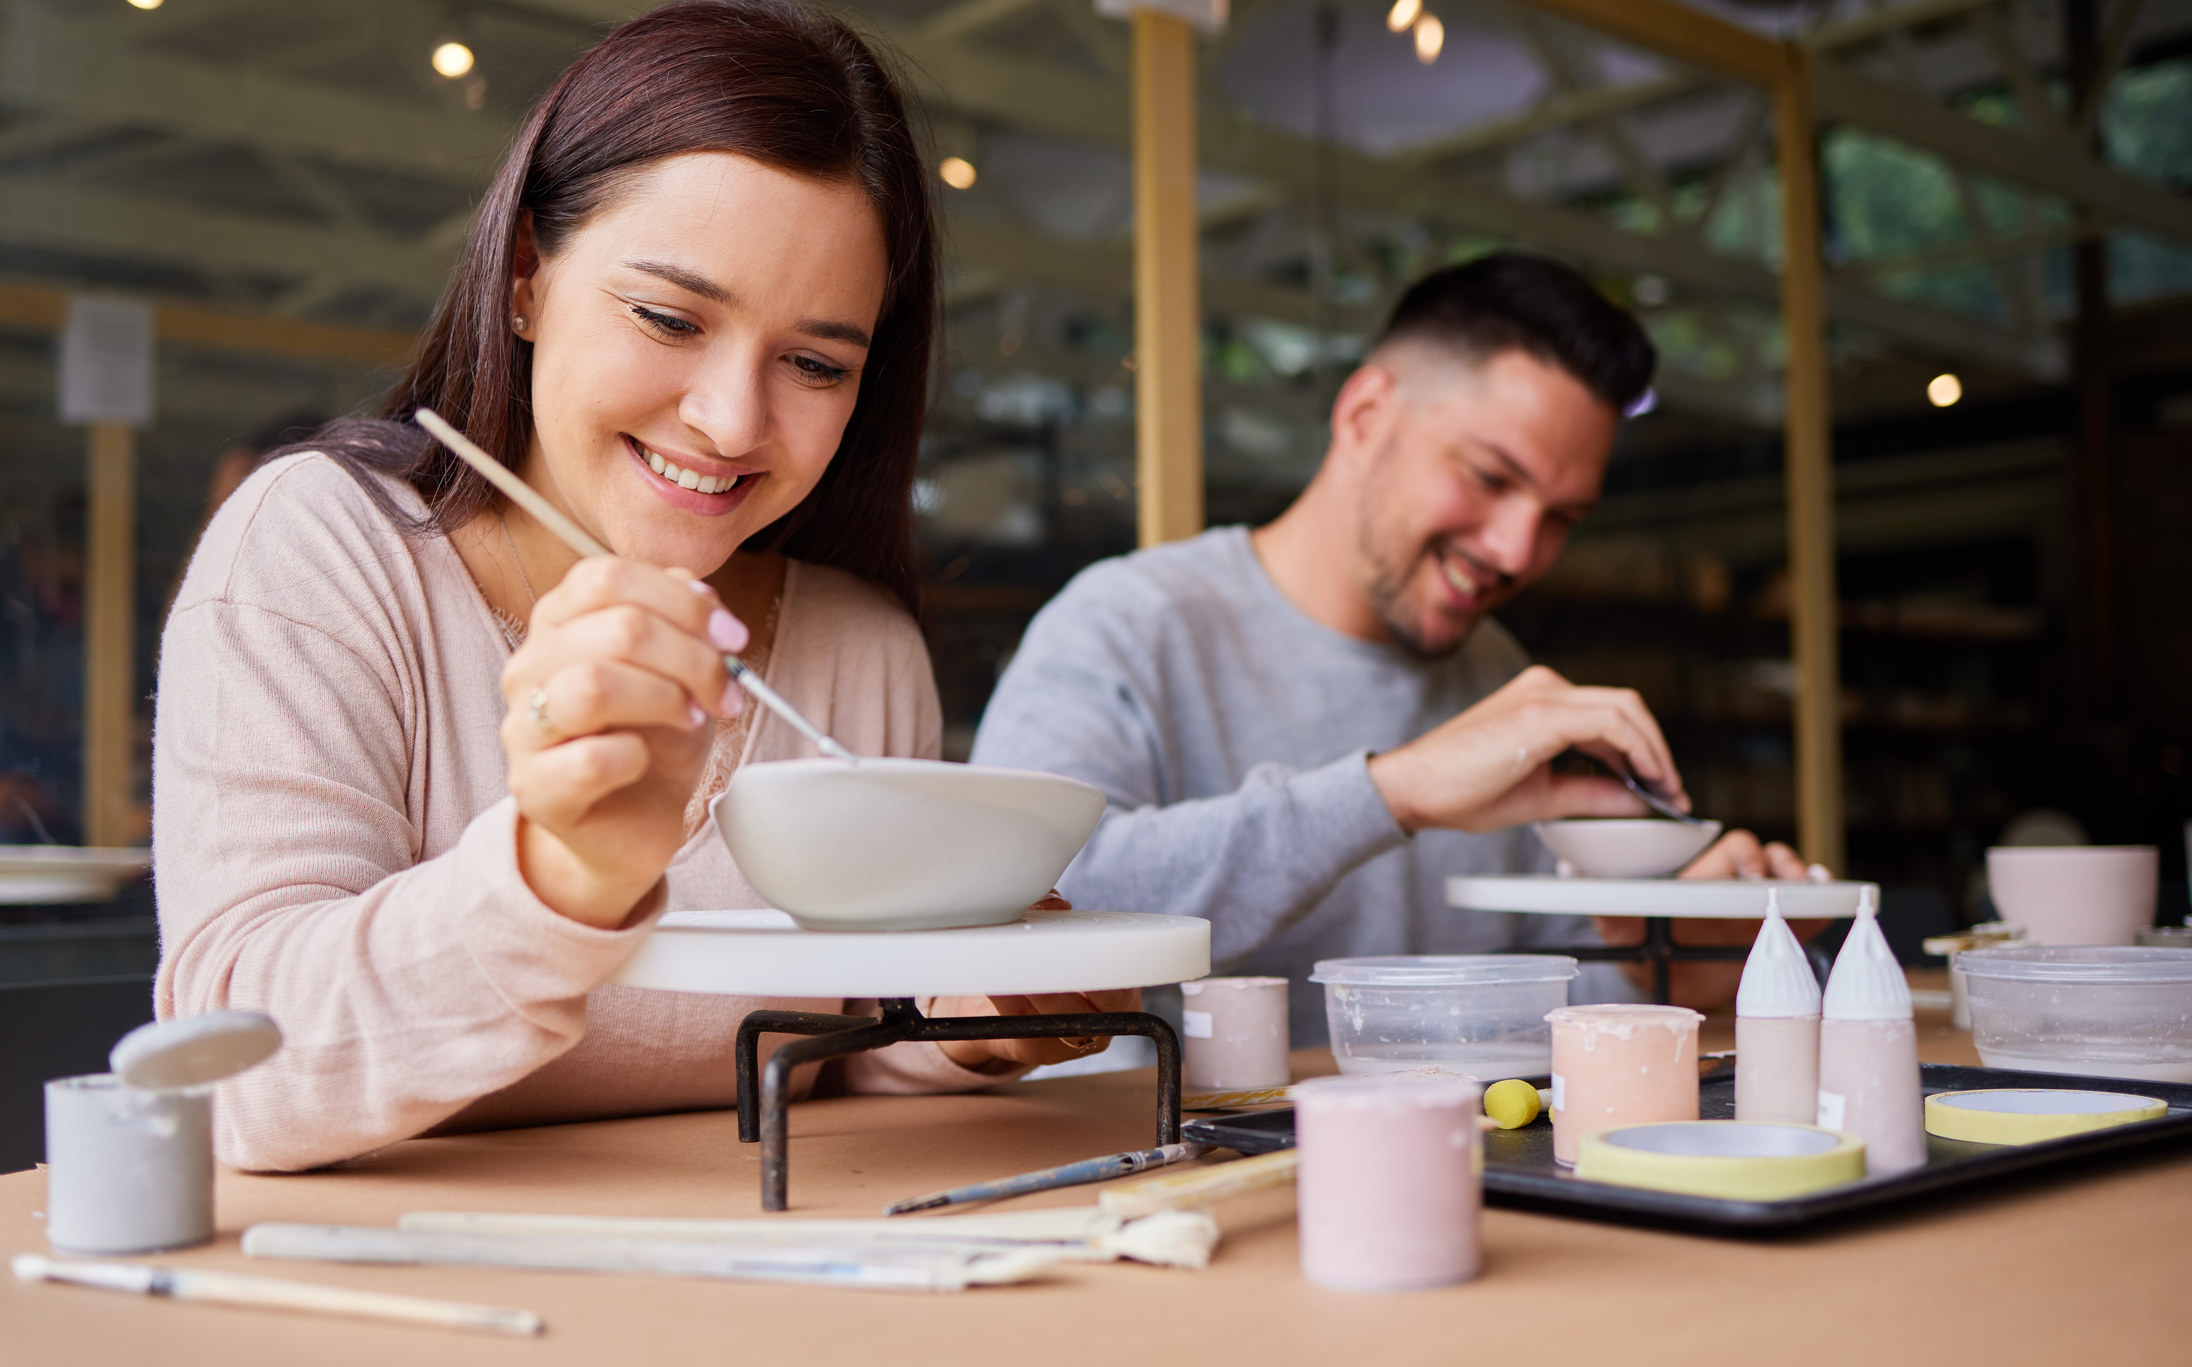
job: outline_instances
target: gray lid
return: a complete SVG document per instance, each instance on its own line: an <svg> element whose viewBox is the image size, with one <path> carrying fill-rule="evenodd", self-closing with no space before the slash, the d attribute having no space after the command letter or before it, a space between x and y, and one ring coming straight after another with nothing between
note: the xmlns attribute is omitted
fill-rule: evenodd
<svg viewBox="0 0 2192 1367"><path fill-rule="evenodd" d="M282 1035L272 1018L258 1012L230 1010L149 1023L134 1029L115 1045L109 1056L111 1070L133 1089L156 1091L205 1086L258 1064L281 1047Z"/></svg>
<svg viewBox="0 0 2192 1367"><path fill-rule="evenodd" d="M1579 974L1577 959L1558 955L1415 955L1329 959L1316 962L1309 981L1348 986L1422 987L1477 986L1570 980Z"/></svg>

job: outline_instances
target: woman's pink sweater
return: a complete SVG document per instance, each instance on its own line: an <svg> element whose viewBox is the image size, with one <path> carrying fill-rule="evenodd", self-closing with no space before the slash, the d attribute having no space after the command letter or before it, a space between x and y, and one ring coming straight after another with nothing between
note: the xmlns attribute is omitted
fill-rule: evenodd
<svg viewBox="0 0 2192 1367"><path fill-rule="evenodd" d="M248 1169L301 1169L345 1159L438 1127L475 1129L735 1105L732 1041L740 1018L761 1005L861 1012L864 1004L679 994L606 985L664 910L761 907L710 824L681 849L648 903L625 929L600 931L555 913L534 896L515 868L514 803L506 791L498 678L510 651L475 584L446 539L402 535L331 458L299 454L262 468L218 511L193 559L162 639L154 748L154 854L162 948L156 995L162 1018L233 1007L267 1011L287 1040L271 1061L220 1086L216 1134L222 1159ZM935 757L941 715L929 661L915 622L881 591L836 570L790 563L766 679L801 710L860 754ZM847 1060L847 1085L866 1092L939 1091L998 1081L956 1066L933 1045L906 1044ZM740 762L809 755L805 741L771 715L756 714ZM411 490L390 484L408 508L421 507Z"/></svg>

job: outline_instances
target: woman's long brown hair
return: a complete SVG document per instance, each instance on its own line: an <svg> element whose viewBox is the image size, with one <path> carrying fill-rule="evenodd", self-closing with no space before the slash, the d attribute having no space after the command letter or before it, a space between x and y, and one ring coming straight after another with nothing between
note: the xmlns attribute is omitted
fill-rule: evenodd
<svg viewBox="0 0 2192 1367"><path fill-rule="evenodd" d="M862 39L837 20L779 0L685 0L631 20L579 58L531 110L476 215L461 258L409 371L372 418L344 419L296 449L323 450L348 467L386 513L414 531L447 531L493 506L492 487L408 422L417 406L431 406L505 464L517 465L532 438L530 346L511 331L514 252L521 215L531 213L537 250L550 257L640 169L667 156L703 151L735 153L793 174L856 184L865 191L883 227L888 263L886 294L854 411L825 475L801 503L746 544L843 569L875 582L918 611L910 496L927 396L936 299L936 237L924 162L894 77ZM409 483L429 505L425 521L405 516L376 475Z"/></svg>

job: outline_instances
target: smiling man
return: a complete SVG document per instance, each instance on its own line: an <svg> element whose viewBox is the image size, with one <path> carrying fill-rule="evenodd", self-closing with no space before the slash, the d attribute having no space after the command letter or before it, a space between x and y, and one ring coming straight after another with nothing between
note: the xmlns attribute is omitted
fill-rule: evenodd
<svg viewBox="0 0 2192 1367"><path fill-rule="evenodd" d="M1089 567L1035 618L991 702L974 747L975 761L1073 774L1104 790L1109 811L1059 887L1076 905L1207 917L1217 972L1282 974L1293 981L1293 1032L1298 1045L1324 1037L1321 992L1305 980L1316 959L1354 955L1487 952L1593 941L1585 919L1465 913L1445 906L1443 883L1450 874L1544 871L1552 862L1525 823L1554 816L1645 814L1615 781L1555 774L1548 762L1571 747L1618 759L1683 802L1681 778L1655 721L1633 691L1573 685L1528 658L1490 613L1544 574L1597 501L1619 421L1646 394L1656 358L1639 325L1570 269L1541 257L1504 252L1435 273L1411 287L1332 407L1328 453L1308 488L1275 522L1254 530L1234 526ZM1805 876L1795 853L1736 831L1698 861L1689 876ZM1677 979L1677 995L1698 1004L1733 991L1722 965L1693 965ZM1578 999L1622 998L1634 990L1607 965L1587 966Z"/></svg>

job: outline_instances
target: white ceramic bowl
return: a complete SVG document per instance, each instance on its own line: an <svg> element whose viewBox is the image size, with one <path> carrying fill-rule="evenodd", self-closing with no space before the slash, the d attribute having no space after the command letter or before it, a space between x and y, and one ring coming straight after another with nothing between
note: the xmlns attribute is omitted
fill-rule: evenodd
<svg viewBox="0 0 2192 1367"><path fill-rule="evenodd" d="M2154 923L2158 890L2158 852L2155 846L2084 846L2076 847L1990 847L1986 856L1990 895L2003 920L2025 930L2028 944L2132 946L2139 928Z"/></svg>
<svg viewBox="0 0 2192 1367"><path fill-rule="evenodd" d="M1586 876L1608 878L1653 878L1675 873L1703 852L1721 834L1721 823L1709 820L1697 826L1662 818L1578 819L1537 822L1534 828L1549 850Z"/></svg>
<svg viewBox="0 0 2192 1367"><path fill-rule="evenodd" d="M1106 806L1102 792L1084 782L1049 774L910 759L862 759L856 766L831 758L743 765L711 808L718 828L740 870L756 891L807 929L866 931L931 929L1010 923L1050 890L1094 830Z"/></svg>

